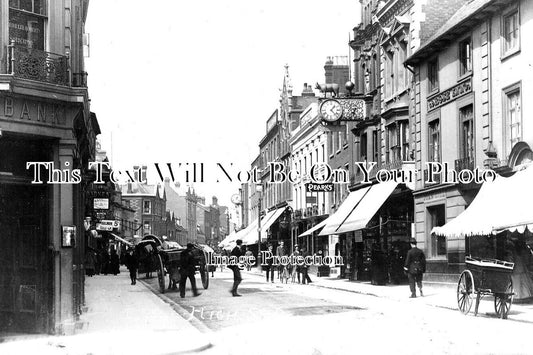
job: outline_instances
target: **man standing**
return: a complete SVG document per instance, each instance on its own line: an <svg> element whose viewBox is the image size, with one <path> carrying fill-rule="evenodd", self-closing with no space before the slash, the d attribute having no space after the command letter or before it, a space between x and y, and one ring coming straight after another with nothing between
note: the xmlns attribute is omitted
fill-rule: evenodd
<svg viewBox="0 0 533 355"><path fill-rule="evenodd" d="M125 263L130 273L131 285L135 285L136 284L137 272L139 264L133 248L130 248L127 252L125 258Z"/></svg>
<svg viewBox="0 0 533 355"><path fill-rule="evenodd" d="M241 295L237 293L237 289L242 280L241 274L240 271L240 266L238 265L230 265L229 267L233 270L234 281L232 289L230 291L233 297L240 297ZM241 249L242 241L243 240L239 239L236 242L236 247L231 251L230 256L235 256L237 260L238 260L241 255L242 257L242 251Z"/></svg>
<svg viewBox="0 0 533 355"><path fill-rule="evenodd" d="M183 298L185 297L185 291L187 278L189 278L191 285L192 290L195 297L200 295L196 287L195 272L196 261L192 253L194 245L188 242L186 250L182 252L180 259L180 276L179 287L180 297Z"/></svg>
<svg viewBox="0 0 533 355"><path fill-rule="evenodd" d="M281 262L281 258L288 255L286 250L285 249L284 245L284 241L281 241L279 245L276 250L277 260L278 264L279 262L278 271L278 279L280 279L280 275L281 275L285 267Z"/></svg>
<svg viewBox="0 0 533 355"><path fill-rule="evenodd" d="M302 284L308 284L312 282L308 274L308 269L309 265L306 265L308 264L304 262L300 269L302 274ZM308 256L310 256L305 247L302 247L301 250L301 255L305 261Z"/></svg>
<svg viewBox="0 0 533 355"><path fill-rule="evenodd" d="M410 243L412 248L408 251L404 267L404 269L408 274L409 283L411 294L410 298L416 298L416 291L415 282L418 287L420 292L420 296L423 296L422 287L422 283L423 273L425 272L426 264L426 260L423 251L417 248L417 242L415 238L411 238Z"/></svg>

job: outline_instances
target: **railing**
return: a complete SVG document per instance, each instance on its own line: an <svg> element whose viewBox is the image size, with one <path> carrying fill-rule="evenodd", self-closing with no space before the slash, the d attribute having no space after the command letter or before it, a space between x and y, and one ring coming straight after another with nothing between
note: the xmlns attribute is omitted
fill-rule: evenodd
<svg viewBox="0 0 533 355"><path fill-rule="evenodd" d="M69 60L68 56L61 55L34 49L18 46L17 47L12 41L8 48L7 72L17 77L27 79L67 86L69 85L69 70L68 66Z"/></svg>
<svg viewBox="0 0 533 355"><path fill-rule="evenodd" d="M473 170L474 168L474 160L470 158L461 158L463 159L459 159L455 160L455 171L460 172L458 171L465 170Z"/></svg>

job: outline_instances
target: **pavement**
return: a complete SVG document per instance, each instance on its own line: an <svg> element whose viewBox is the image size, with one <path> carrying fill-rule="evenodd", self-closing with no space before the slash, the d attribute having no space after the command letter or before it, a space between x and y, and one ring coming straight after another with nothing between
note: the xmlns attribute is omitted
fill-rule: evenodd
<svg viewBox="0 0 533 355"><path fill-rule="evenodd" d="M81 316L78 329L75 335L67 336L26 336L3 339L0 345L0 355L14 354L84 354L187 354L200 352L211 347L210 340L189 322L175 313L171 306L163 301L142 282L131 285L128 270L122 269L118 276L108 275L98 275L86 278L86 303L87 311Z"/></svg>
<svg viewBox="0 0 533 355"><path fill-rule="evenodd" d="M457 296L457 284L453 283L435 282L423 282L423 290L424 296L422 297L417 293L418 297L414 299L409 298L410 292L408 284L394 285L387 284L383 286L373 285L369 282L351 281L334 277L320 277L310 274L312 282L308 287L314 287L338 290L371 296L402 302L407 302L458 311ZM533 302L523 303L514 302L508 316L512 320L525 322L533 324ZM484 296L479 304L478 315L482 315L495 316L494 299L492 296ZM266 278L266 274L252 267L251 271L243 271L243 273ZM475 298L474 303L470 311L472 315L475 307Z"/></svg>

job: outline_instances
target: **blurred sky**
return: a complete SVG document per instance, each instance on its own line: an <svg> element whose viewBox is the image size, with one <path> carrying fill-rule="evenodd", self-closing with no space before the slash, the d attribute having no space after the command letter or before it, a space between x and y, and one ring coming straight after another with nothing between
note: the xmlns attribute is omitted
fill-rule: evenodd
<svg viewBox="0 0 533 355"><path fill-rule="evenodd" d="M110 157L115 169L130 169L134 165L145 164L149 165L149 180L155 181L153 163L167 163L204 162L206 183L193 185L210 202L212 195L217 195L222 203L228 204L230 196L237 191L238 184L215 183L219 174L216 168L217 161L235 172L248 168L259 152L258 143L266 132L266 120L278 106L284 71L284 64L288 64L295 95L300 94L304 83L324 82L324 64L327 56L348 56L348 39L360 19L359 0L320 1L316 0L277 0L265 1L243 0L200 0L194 1L160 0L91 0L85 32L90 33L90 57L86 59L92 110L97 115L102 132L100 141ZM175 177L184 184L184 172Z"/></svg>

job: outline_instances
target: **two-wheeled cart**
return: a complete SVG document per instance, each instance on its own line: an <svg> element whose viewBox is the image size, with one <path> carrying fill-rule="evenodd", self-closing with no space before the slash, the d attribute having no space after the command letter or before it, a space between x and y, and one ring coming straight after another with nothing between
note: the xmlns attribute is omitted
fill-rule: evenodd
<svg viewBox="0 0 533 355"><path fill-rule="evenodd" d="M493 259L472 258L467 256L465 259L466 268L460 276L457 287L457 300L459 309L464 315L468 314L473 304L475 292L476 296L476 301L474 314L477 315L480 301L483 296L490 295L494 295L494 305L496 313L501 319L506 319L513 301L513 286L511 277L514 267L514 263Z"/></svg>

